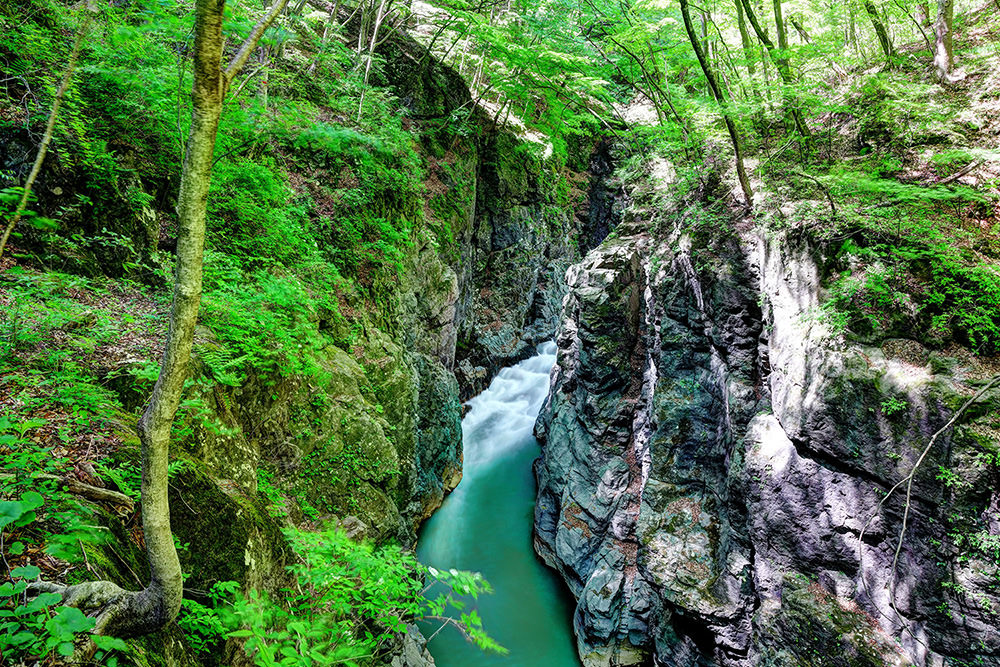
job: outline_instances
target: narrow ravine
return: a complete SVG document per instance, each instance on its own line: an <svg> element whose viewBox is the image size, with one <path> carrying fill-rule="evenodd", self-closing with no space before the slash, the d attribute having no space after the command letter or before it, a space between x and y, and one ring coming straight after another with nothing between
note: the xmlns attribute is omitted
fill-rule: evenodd
<svg viewBox="0 0 1000 667"><path fill-rule="evenodd" d="M532 548L532 529L535 483L531 464L540 452L531 430L549 387L549 373L556 359L554 343L540 345L538 355L501 371L486 391L469 401L470 410L462 423L465 453L464 479L424 527L418 543L418 555L423 563L440 568L459 568L482 572L496 592L480 598L476 605L486 628L510 652L508 656L486 655L453 631L440 632L428 646L439 667L471 667L493 665L524 667L579 667L572 630L572 599L557 575L538 560ZM423 628L432 633L435 628Z"/></svg>

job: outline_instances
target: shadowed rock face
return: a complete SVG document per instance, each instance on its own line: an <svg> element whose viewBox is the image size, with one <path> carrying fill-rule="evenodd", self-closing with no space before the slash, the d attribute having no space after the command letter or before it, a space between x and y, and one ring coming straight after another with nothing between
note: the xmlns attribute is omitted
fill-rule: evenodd
<svg viewBox="0 0 1000 667"><path fill-rule="evenodd" d="M908 473L931 437L970 395L975 369L957 364L919 366L921 355L898 353L917 344L888 340L879 348L847 344L822 324L819 251L783 240L719 229L682 229L680 223L663 239L626 227L569 269L558 342L559 354L549 397L535 428L544 450L537 463L536 551L562 575L579 601L574 621L580 654L586 665L813 665L817 666L1000 664L1000 639L991 608L998 604L995 566L949 539L948 517L961 511L986 534L996 534L996 473L968 465L979 445L961 429L943 435L916 476L908 526L894 575L892 565L901 526L905 492L877 507L885 492ZM940 464L979 482L962 488L935 480ZM998 403L988 395L979 415ZM890 398L904 408L886 410ZM969 582L960 593L952 581Z"/></svg>

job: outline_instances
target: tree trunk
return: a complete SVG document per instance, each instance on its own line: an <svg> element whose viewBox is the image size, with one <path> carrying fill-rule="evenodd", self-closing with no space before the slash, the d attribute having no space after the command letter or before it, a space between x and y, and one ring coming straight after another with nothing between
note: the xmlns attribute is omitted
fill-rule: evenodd
<svg viewBox="0 0 1000 667"><path fill-rule="evenodd" d="M874 4L873 0L864 0L864 7L871 21L875 31L881 48L889 68L894 67L895 53L893 46L883 23Z"/></svg>
<svg viewBox="0 0 1000 667"><path fill-rule="evenodd" d="M735 0L737 15L737 22L744 54L746 61L746 67L749 75L752 77L755 72L753 48L747 29L742 4L740 0Z"/></svg>
<svg viewBox="0 0 1000 667"><path fill-rule="evenodd" d="M918 3L918 19L923 27L930 27L931 23L929 2L923 0Z"/></svg>
<svg viewBox="0 0 1000 667"><path fill-rule="evenodd" d="M782 13L781 0L773 0L773 7L775 18L777 31L778 47L783 52L787 52L788 47L787 37ZM787 53L783 54L787 58Z"/></svg>
<svg viewBox="0 0 1000 667"><path fill-rule="evenodd" d="M791 85L795 82L786 52L777 50L758 21L752 6L748 0L741 0L747 18L750 22L758 38L764 45L776 67L785 85ZM791 112L794 124L800 134L808 140L812 136L804 120L798 107L797 100L793 100Z"/></svg>
<svg viewBox="0 0 1000 667"><path fill-rule="evenodd" d="M168 466L171 429L189 372L190 357L201 297L206 211L216 140L224 99L231 83L247 61L265 31L286 6L288 0L278 0L257 23L225 70L221 69L224 42L222 31L225 0L196 0L196 14L192 121L182 170L177 209L178 221L177 263L170 322L160 372L147 407L139 421L142 466L141 499L144 538L150 570L150 584L140 592L125 591L109 581L88 582L68 587L39 582L31 590L59 592L67 605L100 611L94 633L124 637L153 633L174 619L180 609L183 587L182 572L172 536L168 498Z"/></svg>
<svg viewBox="0 0 1000 667"><path fill-rule="evenodd" d="M938 7L936 19L934 24L935 40L935 50L934 63L939 79L943 82L949 82L953 63L953 24L954 0L938 0Z"/></svg>
<svg viewBox="0 0 1000 667"><path fill-rule="evenodd" d="M376 11L370 44L368 51L364 75L363 84L359 98L357 122L360 122L363 110L365 95L369 80L371 68L373 62L375 49L378 44L378 35L382 22L388 13L387 2L390 0L381 0Z"/></svg>
<svg viewBox="0 0 1000 667"><path fill-rule="evenodd" d="M790 16L789 20L795 29L804 44L811 44L811 40L809 34L805 29L802 23L795 18L795 16Z"/></svg>
<svg viewBox="0 0 1000 667"><path fill-rule="evenodd" d="M853 3L848 1L849 20L847 40L850 45L852 50L857 54L858 46L856 22Z"/></svg>
<svg viewBox="0 0 1000 667"><path fill-rule="evenodd" d="M721 107L723 118L733 145L738 179L748 207L753 207L753 193L746 173L743 159L740 135L731 115L725 96L720 87L697 37L690 15L688 0L679 0L686 31L694 51L708 82L709 88Z"/></svg>

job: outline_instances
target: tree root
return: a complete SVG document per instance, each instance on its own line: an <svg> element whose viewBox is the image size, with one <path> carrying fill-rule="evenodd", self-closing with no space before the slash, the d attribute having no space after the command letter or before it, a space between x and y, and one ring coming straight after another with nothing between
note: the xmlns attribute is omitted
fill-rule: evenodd
<svg viewBox="0 0 1000 667"><path fill-rule="evenodd" d="M155 581L142 591L128 591L109 581L94 581L71 585L65 585L42 581L30 583L26 592L33 597L43 593L53 593L61 596L63 605L76 608L96 619L96 624L91 633L95 635L105 635L123 638L140 636L159 629L170 620L168 612L163 603L162 587Z"/></svg>

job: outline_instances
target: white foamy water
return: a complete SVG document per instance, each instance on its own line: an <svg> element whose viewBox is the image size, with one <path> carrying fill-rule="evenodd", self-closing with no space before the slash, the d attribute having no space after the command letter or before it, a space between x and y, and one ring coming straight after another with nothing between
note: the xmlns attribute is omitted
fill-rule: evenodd
<svg viewBox="0 0 1000 667"><path fill-rule="evenodd" d="M465 476L473 475L478 466L486 465L525 444L526 439L531 436L535 420L548 392L550 372L556 360L556 345L552 342L546 342L539 346L537 355L508 368L501 370L488 389L468 402L469 410L462 423L465 449Z"/></svg>

